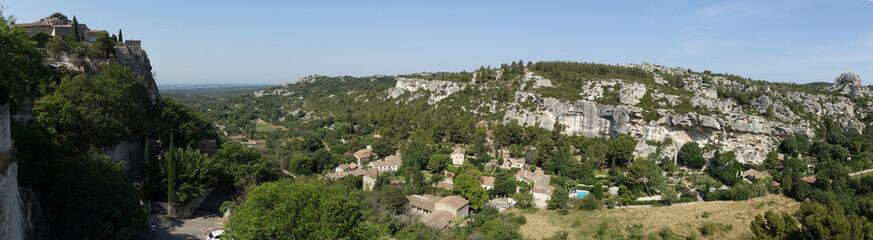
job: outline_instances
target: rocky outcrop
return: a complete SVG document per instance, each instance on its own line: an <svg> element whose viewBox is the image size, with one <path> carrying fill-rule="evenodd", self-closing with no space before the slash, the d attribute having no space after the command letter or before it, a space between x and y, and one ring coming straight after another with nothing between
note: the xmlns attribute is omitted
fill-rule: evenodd
<svg viewBox="0 0 873 240"><path fill-rule="evenodd" d="M24 239L26 218L23 212L23 203L20 196L17 173L18 165L15 163L12 149L13 141L10 134L10 121L9 106L4 99L4 104L0 106L0 239Z"/></svg>
<svg viewBox="0 0 873 240"><path fill-rule="evenodd" d="M145 51L141 50L140 41L128 41L126 44L120 44L115 46L115 58L110 58L109 60L129 67L134 74L142 77L142 80L148 91L150 97L153 103L156 101L159 93L152 71L152 67Z"/></svg>
<svg viewBox="0 0 873 240"><path fill-rule="evenodd" d="M653 121L643 121L642 109L623 105L607 105L585 100L567 102L552 98L543 98L541 102L540 108L534 111L522 109L509 109L504 116L504 121L517 120L521 125L537 126L552 130L555 122L566 126L564 134L598 137L604 135L615 136L622 134L627 134L640 140L635 153L639 156L657 154L663 157L675 158L676 151L686 142L695 141L702 145L712 145L728 151L735 151L740 161L759 163L766 157L766 153L777 146L780 139L793 133L812 134L802 127L771 122L757 116L741 115L721 117L691 113L677 115L663 110L659 110L660 119ZM665 146L650 146L644 142L649 141L662 142L669 138L673 144Z"/></svg>
<svg viewBox="0 0 873 240"><path fill-rule="evenodd" d="M842 73L838 78L836 78L833 85L826 89L843 94L848 94L853 96L864 97L873 97L873 91L866 87L862 86L862 82L861 77L851 72Z"/></svg>
<svg viewBox="0 0 873 240"><path fill-rule="evenodd" d="M462 89L465 84L456 82L436 80L431 80L410 78L397 77L395 87L388 90L388 96L391 98L396 98L405 93L410 92L414 93L423 90L431 93L428 99L428 103L433 104Z"/></svg>
<svg viewBox="0 0 873 240"><path fill-rule="evenodd" d="M629 105L635 105L640 103L640 99L644 96L647 90L645 85L637 83L628 84L622 85L620 90L619 90L617 95L619 102Z"/></svg>
<svg viewBox="0 0 873 240"><path fill-rule="evenodd" d="M530 71L526 71L522 81L526 84L532 81L532 88L553 87L553 86L550 80L534 74L534 73Z"/></svg>

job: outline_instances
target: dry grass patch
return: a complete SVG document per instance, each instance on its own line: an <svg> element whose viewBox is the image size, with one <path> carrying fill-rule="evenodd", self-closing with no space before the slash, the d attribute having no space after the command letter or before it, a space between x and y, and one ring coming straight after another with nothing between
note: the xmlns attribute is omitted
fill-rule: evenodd
<svg viewBox="0 0 873 240"><path fill-rule="evenodd" d="M665 227L669 227L673 232L681 236L696 235L701 239L708 238L700 235L700 229L704 222L723 224L732 227L728 230L716 234L708 239L742 239L751 236L749 225L756 215L772 210L777 212L782 211L793 213L798 207L800 203L781 195L771 195L744 201L722 201L699 203L677 206L638 208L608 209L593 211L584 211L572 210L568 215L562 216L553 211L543 211L531 212L513 209L509 212L520 213L526 217L527 223L520 227L520 232L523 236L536 239L551 236L560 231L568 231L571 239L596 239L598 230L604 224L610 232L617 232L626 233L627 227L636 224L642 224L642 233L647 234L651 233L657 235L659 231ZM705 211L709 213L707 218L701 217Z"/></svg>

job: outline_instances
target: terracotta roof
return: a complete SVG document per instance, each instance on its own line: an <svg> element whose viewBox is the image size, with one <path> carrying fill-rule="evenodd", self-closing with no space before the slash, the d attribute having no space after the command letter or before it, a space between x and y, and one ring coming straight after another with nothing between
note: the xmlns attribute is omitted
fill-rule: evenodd
<svg viewBox="0 0 873 240"><path fill-rule="evenodd" d="M372 162L373 166L375 167L390 166L397 165L401 165L402 163L403 162L399 159L399 157L394 156L397 158L388 159L387 157L386 160Z"/></svg>
<svg viewBox="0 0 873 240"><path fill-rule="evenodd" d="M353 162L349 164L349 168L352 169L356 169L358 167L357 163Z"/></svg>
<svg viewBox="0 0 873 240"><path fill-rule="evenodd" d="M766 177L772 177L769 173L763 172L758 171L754 169L749 169L741 174L740 176L745 178L750 176L756 179L762 179Z"/></svg>
<svg viewBox="0 0 873 240"><path fill-rule="evenodd" d="M98 33L103 32L106 30L86 30L85 33Z"/></svg>
<svg viewBox="0 0 873 240"><path fill-rule="evenodd" d="M439 181L436 185L437 188L452 189L453 187L453 183L442 181L440 183Z"/></svg>
<svg viewBox="0 0 873 240"><path fill-rule="evenodd" d="M346 152L342 155L345 157L354 156L354 153L348 152Z"/></svg>
<svg viewBox="0 0 873 240"><path fill-rule="evenodd" d="M486 176L483 176L482 179L481 184L483 185L490 186L494 186L495 178Z"/></svg>
<svg viewBox="0 0 873 240"><path fill-rule="evenodd" d="M435 202L436 202L433 198L424 196L422 195L408 195L410 196L406 196L409 205L412 206L426 210L431 212L435 210Z"/></svg>
<svg viewBox="0 0 873 240"><path fill-rule="evenodd" d="M816 176L812 175L814 176L810 176L802 178L801 180L809 183L815 183L817 179Z"/></svg>
<svg viewBox="0 0 873 240"><path fill-rule="evenodd" d="M364 170L360 168L353 170L348 173L355 176L362 176L366 174L367 172Z"/></svg>
<svg viewBox="0 0 873 240"><path fill-rule="evenodd" d="M549 196L551 196L553 192L555 189L555 187L547 184L542 184L536 183L532 191L534 193L540 193Z"/></svg>
<svg viewBox="0 0 873 240"><path fill-rule="evenodd" d="M528 170L520 170L515 174L516 178L520 179L527 182L540 180L541 181L546 180L546 183L548 183L550 179L550 175L546 175L542 170L537 170L539 171L532 172Z"/></svg>
<svg viewBox="0 0 873 240"><path fill-rule="evenodd" d="M371 168L366 170L366 174L365 176L370 178L374 178L375 179L381 173L376 169Z"/></svg>
<svg viewBox="0 0 873 240"><path fill-rule="evenodd" d="M421 222L429 226L434 228L441 229L446 228L451 222L451 221L455 216L451 213L447 211L440 211L425 215L425 216L420 219Z"/></svg>
<svg viewBox="0 0 873 240"><path fill-rule="evenodd" d="M348 175L349 175L348 173L344 172L336 172L332 173L329 173L325 175L326 178L331 179L339 179Z"/></svg>
<svg viewBox="0 0 873 240"><path fill-rule="evenodd" d="M360 150L356 152L355 151L354 156L358 159L369 158L374 156L378 156L378 155L370 150Z"/></svg>
<svg viewBox="0 0 873 240"><path fill-rule="evenodd" d="M448 196L441 199L437 201L437 204L445 204L450 207L454 210L456 211L459 209L463 208L464 206L469 204L469 201L459 196L454 195L452 196Z"/></svg>
<svg viewBox="0 0 873 240"><path fill-rule="evenodd" d="M348 171L350 169L349 164L342 164L338 165L335 169L341 169L338 171Z"/></svg>

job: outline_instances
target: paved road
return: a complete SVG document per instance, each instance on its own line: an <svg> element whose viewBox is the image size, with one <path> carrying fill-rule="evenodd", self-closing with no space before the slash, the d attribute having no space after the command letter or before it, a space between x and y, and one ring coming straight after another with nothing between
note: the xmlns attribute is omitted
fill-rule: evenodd
<svg viewBox="0 0 873 240"><path fill-rule="evenodd" d="M142 234L144 239L190 240L205 239L204 234L212 229L221 228L223 225L219 220L221 216L218 209L223 202L229 200L231 195L229 187L219 187L204 202L197 211L195 211L194 215L186 219L174 219L161 215L149 214L147 224L155 223L157 227L154 234L147 232Z"/></svg>

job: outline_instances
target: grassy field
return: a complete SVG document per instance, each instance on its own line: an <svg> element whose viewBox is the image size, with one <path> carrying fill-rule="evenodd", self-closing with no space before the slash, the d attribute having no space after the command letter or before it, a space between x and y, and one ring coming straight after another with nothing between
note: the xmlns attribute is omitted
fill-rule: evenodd
<svg viewBox="0 0 873 240"><path fill-rule="evenodd" d="M279 130L288 130L284 126L280 126L271 124L266 122L261 119L257 119L256 121L255 119L256 129L254 129L258 132L273 132Z"/></svg>
<svg viewBox="0 0 873 240"><path fill-rule="evenodd" d="M537 239L554 235L557 231L568 231L570 239L598 239L597 232L605 227L609 233L627 234L627 227L636 224L642 224L642 231L646 236L650 233L657 235L664 227L668 227L679 236L697 235L699 239L748 239L752 237L749 225L756 215L764 213L769 210L782 211L793 213L798 207L799 203L789 198L779 195L771 195L746 201L719 201L676 206L640 208L608 209L593 211L585 211L571 210L568 215L562 216L553 211L542 211L531 212L515 209L509 211L524 214L528 222L520 227L520 232L524 237ZM699 229L705 222L718 223L730 226L730 230L720 232L713 236L706 237L701 235ZM707 218L701 217L705 211L709 213Z"/></svg>

